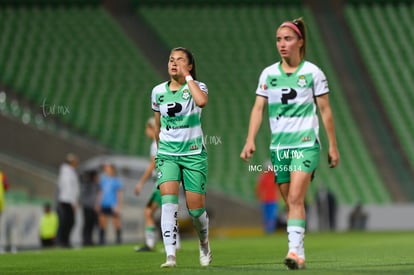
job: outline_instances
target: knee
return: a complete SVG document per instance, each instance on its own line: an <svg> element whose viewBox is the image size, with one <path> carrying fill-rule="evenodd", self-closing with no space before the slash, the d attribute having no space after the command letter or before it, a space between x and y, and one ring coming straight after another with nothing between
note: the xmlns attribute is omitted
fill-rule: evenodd
<svg viewBox="0 0 414 275"><path fill-rule="evenodd" d="M200 208L196 209L190 209L188 210L189 214L192 218L198 218L207 210L204 208Z"/></svg>
<svg viewBox="0 0 414 275"><path fill-rule="evenodd" d="M298 207L302 207L304 204L304 198L300 197L301 196L289 195L287 201L287 202L289 209L295 208Z"/></svg>

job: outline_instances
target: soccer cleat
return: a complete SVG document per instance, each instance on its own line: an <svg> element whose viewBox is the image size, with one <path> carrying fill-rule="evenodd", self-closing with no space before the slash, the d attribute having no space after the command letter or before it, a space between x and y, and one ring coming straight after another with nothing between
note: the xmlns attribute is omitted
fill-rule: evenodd
<svg viewBox="0 0 414 275"><path fill-rule="evenodd" d="M135 252L151 252L155 250L146 245L145 245L141 247L138 246L134 247Z"/></svg>
<svg viewBox="0 0 414 275"><path fill-rule="evenodd" d="M201 243L199 247L200 255L200 265L203 266L209 266L212 260L212 254L210 250L209 242L205 243L207 244L201 245Z"/></svg>
<svg viewBox="0 0 414 275"><path fill-rule="evenodd" d="M291 270L304 269L305 267L305 260L299 257L298 256L296 253L292 252L289 252L284 261L284 263L290 271Z"/></svg>
<svg viewBox="0 0 414 275"><path fill-rule="evenodd" d="M176 267L176 257L172 255L168 255L170 256L167 256L167 259L165 263L161 264L160 268L169 268Z"/></svg>

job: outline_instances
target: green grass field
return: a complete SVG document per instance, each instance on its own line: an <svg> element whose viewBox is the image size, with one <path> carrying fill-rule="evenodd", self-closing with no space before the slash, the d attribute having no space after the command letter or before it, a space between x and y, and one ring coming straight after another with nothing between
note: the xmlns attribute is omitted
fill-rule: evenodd
<svg viewBox="0 0 414 275"><path fill-rule="evenodd" d="M320 275L331 274L414 274L414 232L382 233L311 233L306 236L307 262L307 269L298 271L287 271L282 262L286 252L287 242L285 233L279 232L272 236L218 239L211 239L211 246L213 253L213 263L207 268L200 267L198 261L197 240L185 240L182 244L182 248L177 254L177 267L173 269L160 269L159 265L166 259L163 252L137 253L133 251L133 245L111 246L65 250L61 249L56 249L44 251L29 251L16 254L5 254L0 256L0 274L139 274L259 274L292 273L316 274ZM162 250L162 244L158 244L158 249Z"/></svg>

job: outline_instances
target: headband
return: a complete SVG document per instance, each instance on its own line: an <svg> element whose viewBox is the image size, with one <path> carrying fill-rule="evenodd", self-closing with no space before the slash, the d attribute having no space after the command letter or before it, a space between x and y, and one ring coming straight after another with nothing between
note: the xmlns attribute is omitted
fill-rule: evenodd
<svg viewBox="0 0 414 275"><path fill-rule="evenodd" d="M288 21L289 22L285 22L281 24L279 28L284 27L288 27L295 31L300 38L303 38L303 36L299 28L293 23Z"/></svg>

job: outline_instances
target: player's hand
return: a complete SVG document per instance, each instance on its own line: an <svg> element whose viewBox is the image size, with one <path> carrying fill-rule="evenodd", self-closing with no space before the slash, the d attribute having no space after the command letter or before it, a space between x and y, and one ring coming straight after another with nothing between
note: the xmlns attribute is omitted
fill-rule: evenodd
<svg viewBox="0 0 414 275"><path fill-rule="evenodd" d="M138 185L137 183L134 189L134 194L138 196L142 188L142 186L139 182Z"/></svg>
<svg viewBox="0 0 414 275"><path fill-rule="evenodd" d="M332 168L336 167L339 163L339 152L337 148L338 147L331 147L333 148L329 148L328 155L328 159L329 167Z"/></svg>
<svg viewBox="0 0 414 275"><path fill-rule="evenodd" d="M252 157L254 152L255 152L256 148L255 149L255 144L250 142L246 142L246 143L240 155L240 158L244 160L246 162Z"/></svg>

